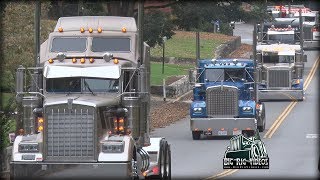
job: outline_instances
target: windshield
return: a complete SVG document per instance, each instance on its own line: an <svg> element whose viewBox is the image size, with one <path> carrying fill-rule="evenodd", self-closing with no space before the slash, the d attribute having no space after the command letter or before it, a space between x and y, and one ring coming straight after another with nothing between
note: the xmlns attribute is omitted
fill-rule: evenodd
<svg viewBox="0 0 320 180"><path fill-rule="evenodd" d="M221 81L238 81L245 78L245 73L244 69L239 69L233 68L231 69L206 69L205 72L205 76L207 80L208 81L212 82Z"/></svg>
<svg viewBox="0 0 320 180"><path fill-rule="evenodd" d="M92 51L95 52L106 52L104 51L112 52L116 52L114 51L121 52L130 52L130 39L128 38L123 38L105 37L94 37L92 40Z"/></svg>
<svg viewBox="0 0 320 180"><path fill-rule="evenodd" d="M294 56L284 55L279 55L273 54L275 55L269 55L263 56L263 62L266 63L287 63L291 62L289 63L294 63Z"/></svg>
<svg viewBox="0 0 320 180"><path fill-rule="evenodd" d="M52 42L51 51L52 52L83 52L86 50L87 38L77 37L55 37Z"/></svg>
<svg viewBox="0 0 320 180"><path fill-rule="evenodd" d="M304 19L305 22L315 22L315 17L307 16L305 16Z"/></svg>
<svg viewBox="0 0 320 180"><path fill-rule="evenodd" d="M47 92L60 93L85 93L104 92L118 92L119 88L119 80L117 79L92 78L90 78L72 77L70 78L51 78L46 80L46 90Z"/></svg>
<svg viewBox="0 0 320 180"><path fill-rule="evenodd" d="M294 34L271 34L273 35L269 35L269 41L272 42L291 43L289 44L295 43Z"/></svg>

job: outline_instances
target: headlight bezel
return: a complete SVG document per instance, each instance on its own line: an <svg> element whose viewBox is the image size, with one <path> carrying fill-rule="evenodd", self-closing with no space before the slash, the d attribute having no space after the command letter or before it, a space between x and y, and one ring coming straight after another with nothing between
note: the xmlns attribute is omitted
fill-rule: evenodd
<svg viewBox="0 0 320 180"><path fill-rule="evenodd" d="M39 153L40 151L40 144L35 142L36 143L19 143L18 148L18 152L23 153Z"/></svg>
<svg viewBox="0 0 320 180"><path fill-rule="evenodd" d="M125 148L125 145L124 141L105 141L101 142L101 152L106 153L123 153Z"/></svg>

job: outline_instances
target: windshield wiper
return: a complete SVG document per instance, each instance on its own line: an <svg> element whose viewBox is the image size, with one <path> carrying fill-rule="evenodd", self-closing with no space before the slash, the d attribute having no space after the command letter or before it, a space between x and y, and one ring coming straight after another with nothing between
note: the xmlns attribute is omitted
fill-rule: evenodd
<svg viewBox="0 0 320 180"><path fill-rule="evenodd" d="M79 81L74 82L76 81L70 81L68 88L68 92L66 96L70 95L71 94L71 90L73 90L79 83Z"/></svg>
<svg viewBox="0 0 320 180"><path fill-rule="evenodd" d="M87 89L88 87L88 89L92 94L93 96L97 95L95 94L94 93L90 88L86 81L84 79L84 84Z"/></svg>

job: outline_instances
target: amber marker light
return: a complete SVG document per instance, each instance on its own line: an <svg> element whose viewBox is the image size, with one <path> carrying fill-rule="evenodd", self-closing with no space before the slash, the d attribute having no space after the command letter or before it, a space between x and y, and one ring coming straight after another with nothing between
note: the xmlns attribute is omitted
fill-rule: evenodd
<svg viewBox="0 0 320 180"><path fill-rule="evenodd" d="M90 58L89 61L91 63L93 63L95 61L94 58Z"/></svg>
<svg viewBox="0 0 320 180"><path fill-rule="evenodd" d="M99 27L98 29L98 33L101 33L102 32L102 28Z"/></svg>
<svg viewBox="0 0 320 180"><path fill-rule="evenodd" d="M89 28L89 33L92 33L93 31L93 29L91 28Z"/></svg>
<svg viewBox="0 0 320 180"><path fill-rule="evenodd" d="M48 62L51 64L54 62L53 59L49 59Z"/></svg>
<svg viewBox="0 0 320 180"><path fill-rule="evenodd" d="M126 31L127 31L125 27L124 27L120 30L124 33L126 33Z"/></svg>
<svg viewBox="0 0 320 180"><path fill-rule="evenodd" d="M85 30L82 26L80 29L81 34L82 33L86 32L85 31Z"/></svg>
<svg viewBox="0 0 320 180"><path fill-rule="evenodd" d="M72 58L72 62L75 63L77 62L77 59L76 58Z"/></svg>
<svg viewBox="0 0 320 180"><path fill-rule="evenodd" d="M81 58L80 61L83 65L85 62L85 58Z"/></svg>
<svg viewBox="0 0 320 180"><path fill-rule="evenodd" d="M119 62L119 60L117 59L115 59L113 60L114 64L118 64Z"/></svg>
<svg viewBox="0 0 320 180"><path fill-rule="evenodd" d="M59 27L58 30L59 32L63 32L63 28L61 27Z"/></svg>

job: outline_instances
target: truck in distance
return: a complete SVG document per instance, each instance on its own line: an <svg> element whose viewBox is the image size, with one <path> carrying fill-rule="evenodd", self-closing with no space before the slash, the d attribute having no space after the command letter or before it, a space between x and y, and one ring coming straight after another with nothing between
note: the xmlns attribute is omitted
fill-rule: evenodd
<svg viewBox="0 0 320 180"><path fill-rule="evenodd" d="M229 136L249 133L253 135L256 131L263 132L265 128L266 119L264 103L256 102L256 98L254 76L255 66L253 60L249 59L204 59L202 60L198 60L197 72L198 76L195 83L193 91L193 100L190 106L190 128L192 132L192 136L194 140L200 139L201 135L214 136Z"/></svg>

